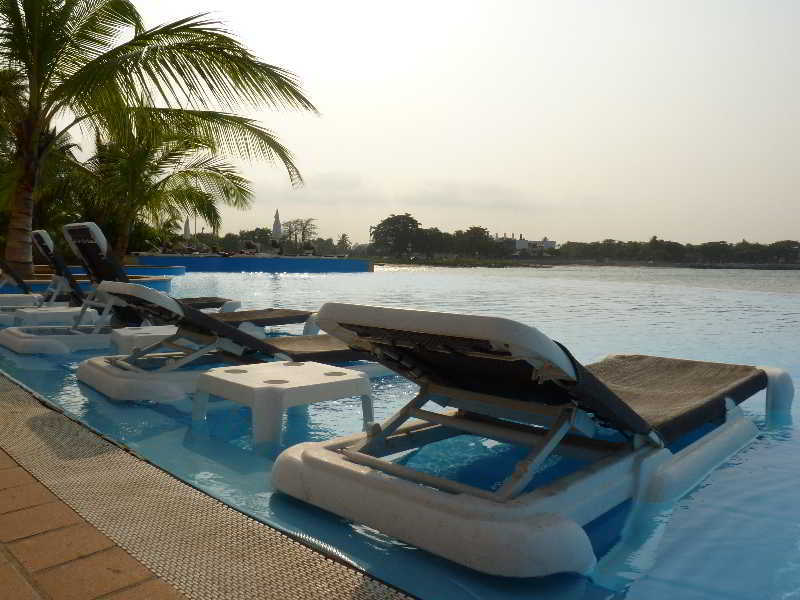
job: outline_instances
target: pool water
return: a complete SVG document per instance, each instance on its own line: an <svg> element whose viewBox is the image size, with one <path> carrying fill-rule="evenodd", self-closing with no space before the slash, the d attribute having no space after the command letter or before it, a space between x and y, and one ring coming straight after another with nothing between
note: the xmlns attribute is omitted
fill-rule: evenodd
<svg viewBox="0 0 800 600"><path fill-rule="evenodd" d="M621 540L618 535L631 507L624 505L589 527L593 543L604 554L593 578L565 575L533 580L514 580L484 576L274 492L268 480L274 454L254 451L250 439L250 410L223 400L212 403L206 426L192 428L189 398L172 405L115 403L76 381L78 362L100 353L80 353L65 357L22 356L0 349L0 367L87 425L122 443L169 472L246 513L282 529L406 591L426 599L497 598L607 599L792 598L800 591L800 451L794 425L768 431L764 426L763 393L742 405L763 431L757 441L725 463L674 506L650 507L648 514L637 515ZM327 300L503 316L534 326L566 345L581 362L590 362L611 353L626 352L775 366L787 369L800 387L798 336L800 329L800 271L723 271L598 267L558 267L550 269L450 269L393 267L370 273L332 274L190 273L172 282L174 296L221 296L243 300L243 308L275 307L315 309ZM464 435L399 459L408 465L491 489L519 455L518 448ZM308 440L323 440L360 430L360 399L353 398L289 410L282 446ZM416 386L394 376L373 381L376 419L384 419L414 395ZM580 467L571 461L554 459L544 465L537 482L543 482ZM274 330L299 334L299 325Z"/></svg>

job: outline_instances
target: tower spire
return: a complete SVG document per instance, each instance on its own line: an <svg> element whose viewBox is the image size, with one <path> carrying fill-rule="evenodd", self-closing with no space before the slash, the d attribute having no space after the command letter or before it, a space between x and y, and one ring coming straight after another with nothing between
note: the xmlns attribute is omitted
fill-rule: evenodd
<svg viewBox="0 0 800 600"><path fill-rule="evenodd" d="M272 229L272 239L279 239L282 235L282 227L281 223L278 209L276 209Z"/></svg>

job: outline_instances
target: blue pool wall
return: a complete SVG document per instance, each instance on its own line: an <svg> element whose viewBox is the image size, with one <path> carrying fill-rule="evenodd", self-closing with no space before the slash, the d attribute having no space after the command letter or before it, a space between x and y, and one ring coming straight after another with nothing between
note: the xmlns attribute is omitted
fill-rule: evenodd
<svg viewBox="0 0 800 600"><path fill-rule="evenodd" d="M153 265L124 265L124 269L128 275L147 276L168 276L172 277L186 274L186 268L182 265L161 265L157 266ZM69 266L70 272L75 275L86 275L86 270L81 266Z"/></svg>
<svg viewBox="0 0 800 600"><path fill-rule="evenodd" d="M268 257L234 256L230 257L210 256L166 255L162 256L139 256L140 265L153 266L165 266L178 264L184 266L187 272L260 272L289 273L368 272L373 270L373 264L368 260L348 258L292 257Z"/></svg>
<svg viewBox="0 0 800 600"><path fill-rule="evenodd" d="M140 279L133 279L132 282L152 288L165 293L171 293L171 277L161 277L150 276ZM39 280L35 281L28 281L28 283L34 293L43 293L47 288L49 284L49 280ZM0 289L0 294L19 294L24 292L21 289L14 285L6 285ZM78 282L81 288L85 291L89 291L93 288L90 280L83 280Z"/></svg>

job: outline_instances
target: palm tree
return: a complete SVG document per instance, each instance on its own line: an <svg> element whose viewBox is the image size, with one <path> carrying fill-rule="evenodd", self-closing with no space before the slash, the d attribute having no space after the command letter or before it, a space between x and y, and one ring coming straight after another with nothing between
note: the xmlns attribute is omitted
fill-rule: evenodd
<svg viewBox="0 0 800 600"><path fill-rule="evenodd" d="M81 150L71 139L68 133L58 134L53 128L42 134L42 138L50 148L41 165L39 180L34 200L40 205L45 206L48 210L38 212L34 221L36 227L51 229L73 220L76 215L74 198L72 193L71 180L76 151ZM0 216L1 228L4 234L8 224L10 192L16 183L17 170L16 166L17 140L14 128L24 110L27 93L21 71L10 69L0 69ZM53 202L57 197L59 202Z"/></svg>
<svg viewBox="0 0 800 600"><path fill-rule="evenodd" d="M98 129L117 116L127 119L126 106L166 107L165 120L177 118L168 111L188 107L220 133L225 143L236 147L249 143L238 134L243 124L231 127L229 119L213 120L214 110L234 111L240 107L266 107L315 110L290 72L260 61L222 28L219 22L197 15L145 30L140 15L130 0L0 0L0 69L19 71L25 90L22 106L12 125L15 138L14 182L9 191L10 216L5 255L9 264L28 276L32 270L30 236L35 194L45 157L59 137L78 125ZM287 154L290 175L296 182L300 177ZM45 134L58 126L55 137Z"/></svg>
<svg viewBox="0 0 800 600"><path fill-rule="evenodd" d="M85 192L75 185L76 181L75 165L78 160L76 153L81 151L80 146L73 142L68 134L58 135L54 129L45 134L46 139L57 136L57 139L50 142L50 149L44 158L34 195L34 203L38 207L33 217L33 227L37 229L41 228L51 231L57 231L65 224L82 218L87 199ZM15 182L12 176L11 185Z"/></svg>
<svg viewBox="0 0 800 600"><path fill-rule="evenodd" d="M342 233L336 244L336 250L341 253L345 253L349 252L352 248L352 244L349 237L347 233Z"/></svg>
<svg viewBox="0 0 800 600"><path fill-rule="evenodd" d="M221 225L220 208L222 204L245 210L251 206L252 194L249 181L239 174L237 168L218 155L217 140L203 135L201 131L173 131L167 128L154 130L143 127L138 123L109 141L96 140L96 153L82 164L77 164L73 184L86 190L86 196L92 198L92 205L86 207L86 212L96 220L105 224L112 233L114 253L120 259L126 254L133 225L142 220L155 228L165 222L180 221L183 215L190 214L202 218L216 234Z"/></svg>
<svg viewBox="0 0 800 600"><path fill-rule="evenodd" d="M16 150L16 140L12 128L13 124L17 122L22 112L25 99L25 86L21 71L14 69L0 69L0 171L5 174L12 170L14 163L14 157Z"/></svg>

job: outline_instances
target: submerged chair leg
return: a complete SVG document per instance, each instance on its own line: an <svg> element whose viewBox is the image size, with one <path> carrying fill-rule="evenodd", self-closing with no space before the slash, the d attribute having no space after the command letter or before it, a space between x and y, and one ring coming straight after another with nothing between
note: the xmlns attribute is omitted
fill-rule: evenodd
<svg viewBox="0 0 800 600"><path fill-rule="evenodd" d="M174 334L167 338L140 348L135 348L129 355L122 357L108 357L106 360L108 364L126 370L143 372L143 370L135 364L135 361L154 351L165 343L178 339L179 334Z"/></svg>
<svg viewBox="0 0 800 600"><path fill-rule="evenodd" d="M511 476L495 493L500 501L506 501L511 499L522 491L531 481L535 475L537 469L550 455L556 447L570 430L573 418L574 410L570 409L564 411L547 435L542 441L541 445L534 449L524 458L518 462Z"/></svg>
<svg viewBox="0 0 800 600"><path fill-rule="evenodd" d="M427 424L437 423L436 428L443 430L452 429L501 440L507 437L488 424L471 422L467 419L429 412L420 409L430 397L428 389L423 387L417 396L381 425L375 424L366 428L367 434L361 442L338 449L349 460L399 477L424 484L454 493L464 493L502 503L507 502L522 492L535 476L538 468L552 453L576 423L577 411L572 407L562 410L553 426L540 440L536 439L531 452L517 464L510 478L494 493L455 481L423 473L378 457L378 455L389 453L389 437L398 431L406 420L417 417ZM435 437L422 442L422 445L434 441ZM526 435L525 440L530 443L531 439ZM521 437L515 429L516 437Z"/></svg>
<svg viewBox="0 0 800 600"><path fill-rule="evenodd" d="M97 333L105 326L110 323L111 317L111 312L113 308L113 303L109 298L108 302L103 305L102 309L94 327L91 333Z"/></svg>
<svg viewBox="0 0 800 600"><path fill-rule="evenodd" d="M367 435L361 443L353 445L350 449L356 452L367 453L378 450L384 446L386 442L386 437L390 435L411 417L410 412L413 409L419 408L427 402L429 398L429 393L427 387L423 385L417 395L408 403L383 423L374 427L367 428Z"/></svg>
<svg viewBox="0 0 800 600"><path fill-rule="evenodd" d="M374 420L374 410L373 399L370 393L361 396L362 406L363 428L364 431L368 431L370 425Z"/></svg>
<svg viewBox="0 0 800 600"><path fill-rule="evenodd" d="M453 493L470 495L494 501L499 501L495 493L452 480L432 475L360 452L344 448L340 452L351 461L401 478L420 483L439 489Z"/></svg>

